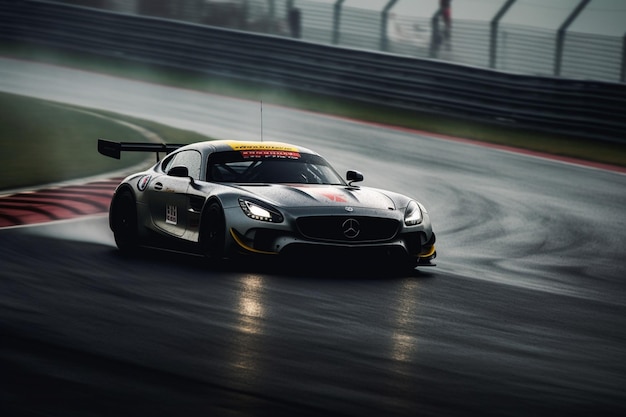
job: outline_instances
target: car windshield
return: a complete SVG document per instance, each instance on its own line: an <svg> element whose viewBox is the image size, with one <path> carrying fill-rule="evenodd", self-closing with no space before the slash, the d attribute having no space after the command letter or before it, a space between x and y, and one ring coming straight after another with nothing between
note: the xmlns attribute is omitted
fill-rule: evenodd
<svg viewBox="0 0 626 417"><path fill-rule="evenodd" d="M210 154L208 162L207 180L215 182L244 183L300 183L345 185L344 181L330 165L321 156L308 154L273 155L269 154L260 155L252 155L237 151L228 151Z"/></svg>

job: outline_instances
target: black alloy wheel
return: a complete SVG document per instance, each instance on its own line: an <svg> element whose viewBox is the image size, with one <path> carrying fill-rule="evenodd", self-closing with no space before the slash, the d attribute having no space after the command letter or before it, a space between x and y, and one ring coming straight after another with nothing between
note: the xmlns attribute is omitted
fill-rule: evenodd
<svg viewBox="0 0 626 417"><path fill-rule="evenodd" d="M129 191L122 191L114 197L111 213L112 217L112 228L116 244L123 253L129 253L135 250L138 246L138 226L136 206L134 198Z"/></svg>
<svg viewBox="0 0 626 417"><path fill-rule="evenodd" d="M218 261L222 259L224 255L225 229L225 221L223 211L219 203L215 202L211 202L206 209L201 224L200 241L203 255L211 260Z"/></svg>

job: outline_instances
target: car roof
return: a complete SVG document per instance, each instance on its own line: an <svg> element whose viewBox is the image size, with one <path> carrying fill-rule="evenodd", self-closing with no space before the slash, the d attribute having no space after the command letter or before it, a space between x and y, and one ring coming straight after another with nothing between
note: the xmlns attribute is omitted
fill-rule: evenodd
<svg viewBox="0 0 626 417"><path fill-rule="evenodd" d="M273 141L245 141L223 140L215 140L213 141L209 141L199 142L188 145L180 149L187 149L192 148L207 151L210 153L216 152L233 151L258 151L281 152L292 152L319 155L318 153L303 147L289 143Z"/></svg>

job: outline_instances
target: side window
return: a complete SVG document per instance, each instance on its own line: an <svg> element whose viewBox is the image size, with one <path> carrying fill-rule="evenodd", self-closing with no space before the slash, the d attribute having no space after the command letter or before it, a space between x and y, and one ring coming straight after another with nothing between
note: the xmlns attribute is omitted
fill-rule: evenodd
<svg viewBox="0 0 626 417"><path fill-rule="evenodd" d="M164 161L163 169L167 172L173 167L178 166L184 166L188 168L190 176L198 181L200 178L201 154L194 150L189 150L177 153L171 161Z"/></svg>
<svg viewBox="0 0 626 417"><path fill-rule="evenodd" d="M172 163L174 161L174 157L177 155L168 155L161 163L161 167L162 171L166 173L168 172L170 168L174 166Z"/></svg>

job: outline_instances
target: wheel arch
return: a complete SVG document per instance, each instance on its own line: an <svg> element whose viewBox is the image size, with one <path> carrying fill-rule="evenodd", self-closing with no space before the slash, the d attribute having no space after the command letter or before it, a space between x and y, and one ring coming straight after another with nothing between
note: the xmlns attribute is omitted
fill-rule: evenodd
<svg viewBox="0 0 626 417"><path fill-rule="evenodd" d="M133 189L129 184L124 183L119 185L115 191L113 197L112 195L111 202L109 208L109 226L112 231L113 229L113 219L116 200L121 195L125 193L129 193L136 207L137 203L137 198Z"/></svg>
<svg viewBox="0 0 626 417"><path fill-rule="evenodd" d="M215 195L212 195L207 198L203 206L200 218L198 242L199 248L202 253L206 255L207 244L211 244L209 239L205 241L207 228L210 230L211 226L207 220L212 214L210 208L215 204L218 206L221 213L221 219L223 230L221 231L222 239L218 257L220 259L223 257L227 243L228 229L227 220L225 214L223 201Z"/></svg>
<svg viewBox="0 0 626 417"><path fill-rule="evenodd" d="M208 211L208 209L212 203L217 203L223 211L224 207L223 203L220 198L214 195L210 195L205 201L203 205L200 217L200 227L202 227L202 223L207 215Z"/></svg>

